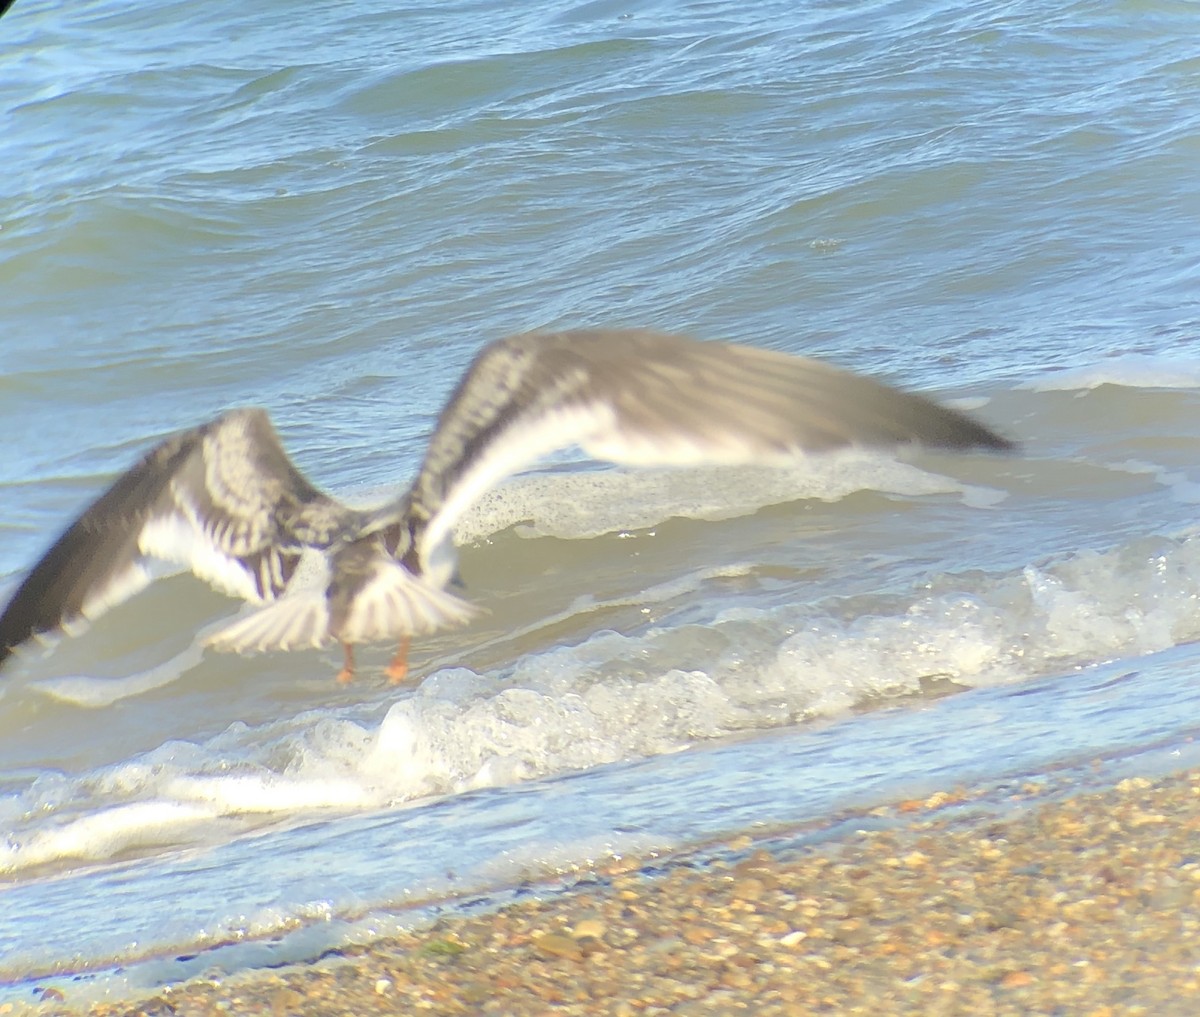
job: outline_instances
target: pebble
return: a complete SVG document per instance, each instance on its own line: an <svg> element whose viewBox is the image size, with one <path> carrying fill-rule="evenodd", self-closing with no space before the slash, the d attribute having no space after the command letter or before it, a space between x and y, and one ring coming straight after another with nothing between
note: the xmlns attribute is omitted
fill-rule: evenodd
<svg viewBox="0 0 1200 1017"><path fill-rule="evenodd" d="M1200 771L1160 778L1132 777L1104 791L1073 794L1049 780L993 794L986 809L955 808L985 797L988 789L955 789L870 810L872 828L809 845L804 831L737 840L673 858L654 858L655 876L644 876L635 858L616 874L485 914L439 920L435 927L346 951L345 959L183 983L152 998L75 1006L50 994L36 1006L39 1015L214 1017L221 1013L299 1017L406 1013L516 1017L607 1014L630 1017L744 1014L783 1017L817 1014L979 1015L1074 1014L1102 1017L1137 1014L1190 1017L1200 1012Z"/></svg>
<svg viewBox="0 0 1200 1017"><path fill-rule="evenodd" d="M545 956L580 960L583 956L583 951L580 945L575 939L557 933L545 933L535 938L534 943L537 950Z"/></svg>
<svg viewBox="0 0 1200 1017"><path fill-rule="evenodd" d="M606 931L606 927L602 920L594 918L588 918L577 922L572 929L572 936L576 939L602 939Z"/></svg>

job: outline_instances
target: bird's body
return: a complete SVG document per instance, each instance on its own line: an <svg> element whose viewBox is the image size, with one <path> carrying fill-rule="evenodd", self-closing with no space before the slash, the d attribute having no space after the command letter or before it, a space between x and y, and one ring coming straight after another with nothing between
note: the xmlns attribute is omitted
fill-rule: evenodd
<svg viewBox="0 0 1200 1017"><path fill-rule="evenodd" d="M351 508L318 490L292 465L263 409L238 409L164 440L124 474L73 523L30 572L0 617L0 663L31 636L75 627L130 596L152 579L149 558L185 565L219 589L261 606L208 638L215 648L247 652L342 643L347 654L342 678L353 673L352 646L360 642L399 641L469 621L477 609L447 590L455 573L454 524L487 489L549 452L575 444L599 459L634 465L792 463L801 455L850 445L1004 449L1011 444L962 413L813 360L747 346L702 342L664 333L629 329L526 334L487 345L463 377L439 417L422 466L408 492L376 510ZM298 561L307 550L325 556L330 576L323 589L290 590ZM388 673L401 678L405 665L399 653Z"/></svg>

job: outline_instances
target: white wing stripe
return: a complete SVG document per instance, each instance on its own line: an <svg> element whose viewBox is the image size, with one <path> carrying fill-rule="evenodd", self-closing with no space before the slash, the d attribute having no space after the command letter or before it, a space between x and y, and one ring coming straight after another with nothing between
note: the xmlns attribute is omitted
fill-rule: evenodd
<svg viewBox="0 0 1200 1017"><path fill-rule="evenodd" d="M188 566L195 574L223 592L256 603L264 602L251 575L238 559L229 556L199 528L177 513L172 513L149 520L139 534L138 545L143 554Z"/></svg>
<svg viewBox="0 0 1200 1017"><path fill-rule="evenodd" d="M594 402L568 408L564 407L531 420L527 420L504 431L454 484L447 493L447 499L433 517L423 535L418 552L425 563L441 560L440 548L450 540L454 524L487 491L501 480L527 466L548 453L578 443L582 445L589 435L611 433L616 425L615 411L607 404ZM448 576L435 576L434 581L447 581Z"/></svg>

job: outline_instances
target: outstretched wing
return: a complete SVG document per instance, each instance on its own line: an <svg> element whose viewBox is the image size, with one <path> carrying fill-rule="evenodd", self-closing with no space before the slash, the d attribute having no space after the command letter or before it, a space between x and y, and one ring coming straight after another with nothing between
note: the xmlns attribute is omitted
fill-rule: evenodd
<svg viewBox="0 0 1200 1017"><path fill-rule="evenodd" d="M1009 449L1012 443L962 413L818 361L753 347L695 340L646 330L581 330L516 336L493 343L478 356L445 407L414 488L409 512L424 528L418 549L424 557L441 546L459 517L492 485L551 451L576 444L598 459L637 465L783 463L800 455L849 445L890 446L909 443L953 449Z"/></svg>
<svg viewBox="0 0 1200 1017"><path fill-rule="evenodd" d="M151 558L185 566L222 591L255 602L271 601L287 586L306 543L328 542L330 534L351 513L310 484L289 460L264 410L242 408L170 437L151 450L84 511L32 569L0 615L0 663L31 636L74 627L96 617L146 586L154 576Z"/></svg>

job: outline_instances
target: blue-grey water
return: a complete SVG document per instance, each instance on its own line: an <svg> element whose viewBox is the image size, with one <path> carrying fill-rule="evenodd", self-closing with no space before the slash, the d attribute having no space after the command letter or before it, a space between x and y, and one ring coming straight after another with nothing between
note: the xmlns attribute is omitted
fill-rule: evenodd
<svg viewBox="0 0 1200 1017"><path fill-rule="evenodd" d="M1200 713L1200 179L1200 49L1191 2L1138 2L611 3L281 4L18 0L0 22L0 495L0 590L9 590L64 524L155 439L240 404L266 405L301 468L336 494L378 498L411 476L438 407L475 351L490 338L543 326L647 325L809 354L956 402L1023 444L1023 457L842 455L786 471L593 471L568 458L514 481L481 504L460 530L463 580L486 616L414 647L419 686L389 689L379 675L387 649L364 653L358 683L336 686L333 652L232 658L200 650L195 634L236 608L186 575L168 578L75 638L26 654L0 677L0 983L19 1000L42 978L87 974L91 989L304 956L414 919L413 913L626 852L683 846L738 829L824 820L916 790L1019 777L1101 758L1150 769L1192 763Z"/></svg>

